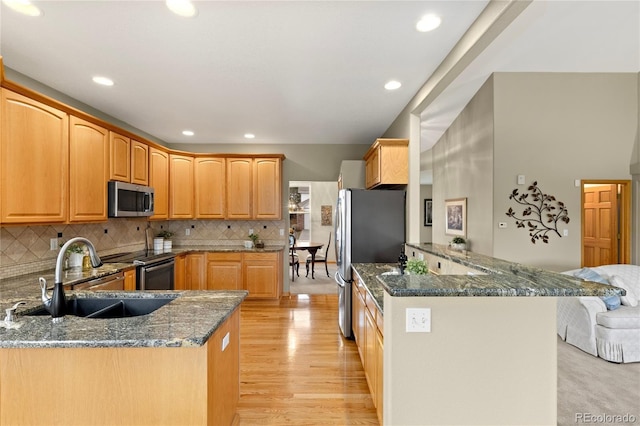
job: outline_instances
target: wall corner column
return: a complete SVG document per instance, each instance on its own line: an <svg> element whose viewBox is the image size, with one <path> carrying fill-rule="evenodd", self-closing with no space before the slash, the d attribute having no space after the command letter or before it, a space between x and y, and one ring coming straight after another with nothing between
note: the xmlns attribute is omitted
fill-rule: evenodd
<svg viewBox="0 0 640 426"><path fill-rule="evenodd" d="M419 114L410 114L410 130L408 152L409 177L407 186L406 205L407 216L406 219L407 226L405 238L407 242L416 243L420 243L420 215L421 211L420 188L420 148L420 118Z"/></svg>

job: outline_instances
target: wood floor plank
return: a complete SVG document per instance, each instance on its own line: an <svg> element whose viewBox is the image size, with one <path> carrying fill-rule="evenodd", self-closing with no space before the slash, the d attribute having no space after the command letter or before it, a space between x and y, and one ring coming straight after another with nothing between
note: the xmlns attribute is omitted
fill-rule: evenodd
<svg viewBox="0 0 640 426"><path fill-rule="evenodd" d="M275 303L256 300L245 301L242 306L241 319L240 398L238 410L241 425L379 425L355 343L342 337L337 323L338 309L338 295L291 295Z"/></svg>

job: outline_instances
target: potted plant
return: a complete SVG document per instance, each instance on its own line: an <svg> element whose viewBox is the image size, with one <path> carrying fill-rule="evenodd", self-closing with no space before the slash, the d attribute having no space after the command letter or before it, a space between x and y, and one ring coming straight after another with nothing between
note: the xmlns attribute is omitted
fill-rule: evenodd
<svg viewBox="0 0 640 426"><path fill-rule="evenodd" d="M422 260L415 258L409 258L406 264L405 271L409 273L409 274L422 275L428 274L428 266L426 262Z"/></svg>
<svg viewBox="0 0 640 426"><path fill-rule="evenodd" d="M257 248L262 248L257 245L260 244L263 248L264 246L264 245L259 239L259 235L254 233L252 233L248 236L251 241L253 246Z"/></svg>
<svg viewBox="0 0 640 426"><path fill-rule="evenodd" d="M172 242L170 238L174 235L174 233L170 231L166 230L161 230L157 235L158 238L162 238L163 240L163 249L166 250L171 250L172 248Z"/></svg>
<svg viewBox="0 0 640 426"><path fill-rule="evenodd" d="M84 248L82 245L74 243L69 246L66 251L68 258L68 267L71 268L78 267L82 266L82 261L85 253Z"/></svg>
<svg viewBox="0 0 640 426"><path fill-rule="evenodd" d="M464 238L460 237L456 237L452 240L450 245L452 249L457 250L466 250L466 241Z"/></svg>

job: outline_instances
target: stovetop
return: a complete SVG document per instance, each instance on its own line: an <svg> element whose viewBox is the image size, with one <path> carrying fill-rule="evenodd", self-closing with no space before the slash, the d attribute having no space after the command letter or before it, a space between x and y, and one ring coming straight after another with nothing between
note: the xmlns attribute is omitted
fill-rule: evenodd
<svg viewBox="0 0 640 426"><path fill-rule="evenodd" d="M174 258L175 254L171 252L156 251L150 250L140 250L142 251L120 253L101 257L102 263L133 263L139 265L148 265L160 262Z"/></svg>

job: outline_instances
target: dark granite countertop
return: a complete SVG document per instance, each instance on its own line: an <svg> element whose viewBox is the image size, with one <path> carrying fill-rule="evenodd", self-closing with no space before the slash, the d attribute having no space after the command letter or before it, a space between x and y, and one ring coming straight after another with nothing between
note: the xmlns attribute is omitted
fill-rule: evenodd
<svg viewBox="0 0 640 426"><path fill-rule="evenodd" d="M490 257L467 251L454 251L443 245L429 244L407 244L409 246L479 271L485 275L438 275L431 273L427 275L381 275L397 265L389 264L352 264L353 268L362 279L381 309L384 294L381 289L396 297L433 296L491 296L508 297L529 296L588 296L625 295L625 291L616 287L586 281L566 275Z"/></svg>

